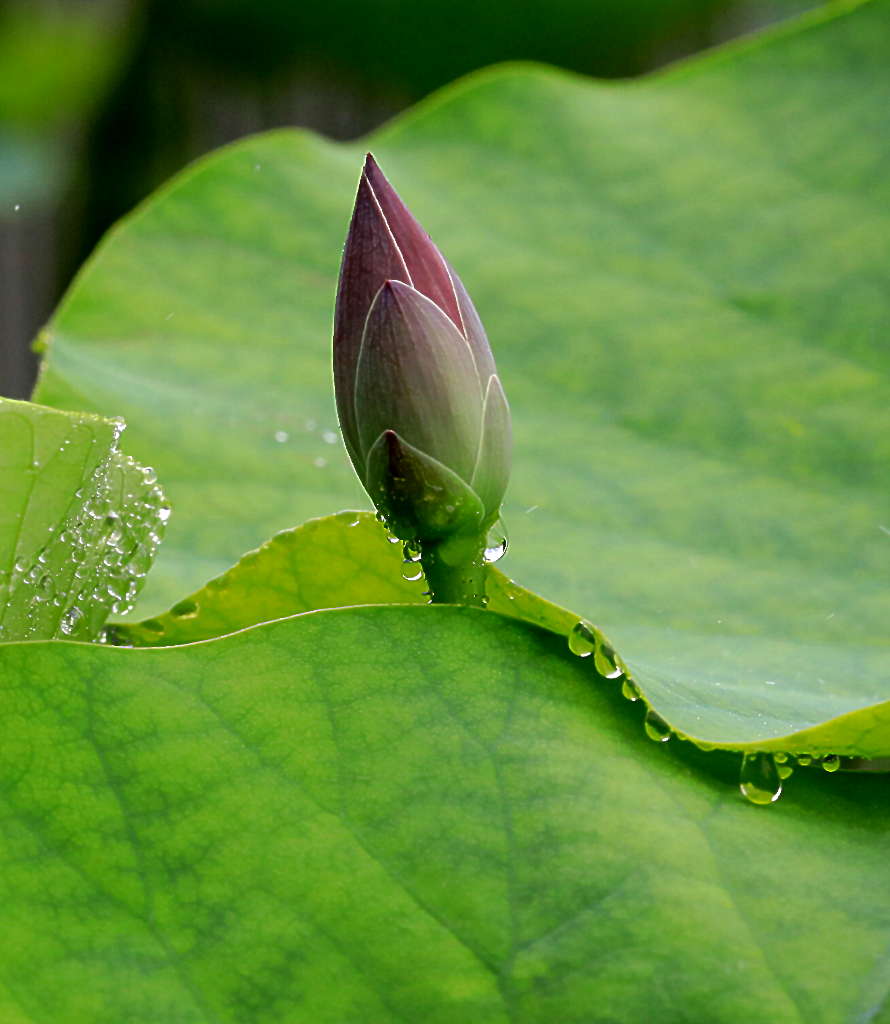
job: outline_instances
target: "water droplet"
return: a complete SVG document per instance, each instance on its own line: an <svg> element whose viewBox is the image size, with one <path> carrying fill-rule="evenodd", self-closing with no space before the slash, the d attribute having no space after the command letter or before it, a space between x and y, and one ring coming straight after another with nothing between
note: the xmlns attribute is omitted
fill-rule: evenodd
<svg viewBox="0 0 890 1024"><path fill-rule="evenodd" d="M349 523L348 526L351 527L356 527L360 525L360 521L359 519L355 519L355 520Z"/></svg>
<svg viewBox="0 0 890 1024"><path fill-rule="evenodd" d="M644 729L648 737L655 742L665 742L669 740L672 734L671 729L667 722L656 712L652 708L648 708L644 720Z"/></svg>
<svg viewBox="0 0 890 1024"><path fill-rule="evenodd" d="M413 582L422 578L423 572L421 568L411 563L406 563L403 568L402 573L402 577L407 581Z"/></svg>
<svg viewBox="0 0 890 1024"><path fill-rule="evenodd" d="M386 537L387 541L391 544L398 544L400 539L396 536L388 533Z"/></svg>
<svg viewBox="0 0 890 1024"><path fill-rule="evenodd" d="M157 514L161 523L166 523L169 519L172 512L172 507L168 504L163 504L158 509Z"/></svg>
<svg viewBox="0 0 890 1024"><path fill-rule="evenodd" d="M623 669L618 663L616 654L613 648L608 644L602 643L597 646L594 657L595 668L599 674L608 679L616 679L623 675Z"/></svg>
<svg viewBox="0 0 890 1024"><path fill-rule="evenodd" d="M403 549L403 560L407 563L418 563L421 559L421 553L419 548L409 541L404 544Z"/></svg>
<svg viewBox="0 0 890 1024"><path fill-rule="evenodd" d="M579 620L572 628L567 638L570 651L577 656L584 658L591 656L594 652L596 645L596 637L593 625L585 620Z"/></svg>
<svg viewBox="0 0 890 1024"><path fill-rule="evenodd" d="M490 528L487 533L483 557L486 563L493 563L499 561L507 551L509 540L503 519L499 518Z"/></svg>
<svg viewBox="0 0 890 1024"><path fill-rule="evenodd" d="M760 805L767 805L778 800L782 791L782 782L773 755L767 752L759 751L743 754L740 775L740 791L750 802Z"/></svg>
<svg viewBox="0 0 890 1024"><path fill-rule="evenodd" d="M641 692L635 682L629 678L625 678L621 688L622 696L629 701L636 702L641 698Z"/></svg>
<svg viewBox="0 0 890 1024"><path fill-rule="evenodd" d="M158 634L163 634L165 631L165 626L159 619L150 619L141 623L144 630Z"/></svg>
<svg viewBox="0 0 890 1024"><path fill-rule="evenodd" d="M63 616L60 622L60 629L63 634L68 635L72 634L83 615L83 613L79 607L75 605L68 609Z"/></svg>
<svg viewBox="0 0 890 1024"><path fill-rule="evenodd" d="M15 561L14 566L15 570L20 573L25 572L28 567L28 561L22 558L20 558Z"/></svg>
<svg viewBox="0 0 890 1024"><path fill-rule="evenodd" d="M54 583L52 577L48 574L46 574L41 577L38 584L38 588L42 593L47 594L54 590Z"/></svg>
<svg viewBox="0 0 890 1024"><path fill-rule="evenodd" d="M841 765L840 757L836 755L829 755L821 759L821 766L825 771L833 773L839 769Z"/></svg>
<svg viewBox="0 0 890 1024"><path fill-rule="evenodd" d="M277 443L281 444L286 443L289 439L289 433L283 430L279 430L274 433L274 439Z"/></svg>
<svg viewBox="0 0 890 1024"><path fill-rule="evenodd" d="M317 468L324 468L327 464L327 460L323 457L318 456L313 461L313 465Z"/></svg>
<svg viewBox="0 0 890 1024"><path fill-rule="evenodd" d="M777 765L777 769L780 779L784 780L790 777L793 773L793 765L786 763Z"/></svg>
<svg viewBox="0 0 890 1024"><path fill-rule="evenodd" d="M812 756L806 754L802 754L797 756L796 760L799 766L809 766L813 760Z"/></svg>
<svg viewBox="0 0 890 1024"><path fill-rule="evenodd" d="M338 434L334 431L326 430L322 432L322 440L328 444L336 444L339 439Z"/></svg>
<svg viewBox="0 0 890 1024"><path fill-rule="evenodd" d="M198 614L199 608L198 604L194 600L186 599L173 606L170 613L175 617L181 619L193 618Z"/></svg>

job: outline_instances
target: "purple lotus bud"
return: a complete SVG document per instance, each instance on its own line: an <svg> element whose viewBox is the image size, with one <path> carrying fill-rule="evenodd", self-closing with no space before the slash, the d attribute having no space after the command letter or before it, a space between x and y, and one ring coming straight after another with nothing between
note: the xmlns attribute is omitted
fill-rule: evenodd
<svg viewBox="0 0 890 1024"><path fill-rule="evenodd" d="M334 379L339 420L347 450L364 487L395 533L406 540L436 541L458 534L482 534L497 517L509 475L511 448L510 413L482 324L460 280L368 155L363 169L342 262L334 324Z"/></svg>

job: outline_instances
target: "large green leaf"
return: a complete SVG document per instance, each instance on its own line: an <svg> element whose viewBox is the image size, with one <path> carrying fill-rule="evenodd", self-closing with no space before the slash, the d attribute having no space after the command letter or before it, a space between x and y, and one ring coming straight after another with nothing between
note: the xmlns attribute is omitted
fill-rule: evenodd
<svg viewBox="0 0 890 1024"><path fill-rule="evenodd" d="M886 472L890 455L890 350L884 341L890 298L885 282L890 253L887 104L890 3L877 0L635 83L604 86L535 67L508 67L472 77L393 124L370 142L387 172L462 274L487 324L514 412L517 460L507 510L513 541L507 569L525 585L602 626L662 714L688 728L707 705L732 709L737 726L718 738L736 742L788 733L799 725L886 700L890 692L890 512ZM38 392L44 401L126 415L135 454L158 465L179 513L141 610L153 615L199 586L277 530L364 500L335 435L328 348L337 263L359 165L359 150L289 131L244 141L189 170L110 237L75 285L51 327L52 347Z"/></svg>
<svg viewBox="0 0 890 1024"><path fill-rule="evenodd" d="M0 1018L19 1024L156 1024L299 1024L352 1021L590 1022L687 1021L834 1024L888 1020L890 897L886 786L880 778L797 772L794 791L774 812L747 805L727 783L731 760L649 744L613 690L595 684L586 662L571 657L559 638L475 609L371 607L306 614L204 644L143 651L60 643L0 645L0 712L8 726L0 753L0 919L4 940L0 969Z"/></svg>
<svg viewBox="0 0 890 1024"><path fill-rule="evenodd" d="M151 565L171 510L153 473L122 454L116 445L124 425L89 414L66 413L23 402L0 399L0 641L55 638L94 639L111 611L119 614L131 607Z"/></svg>
<svg viewBox="0 0 890 1024"><path fill-rule="evenodd" d="M216 638L256 624L312 610L367 604L426 604L420 567L393 545L370 512L342 512L281 533L164 614L141 623L113 625L110 636L116 644L136 646L169 646ZM607 638L590 623L524 589L492 567L488 575L489 610L543 627L565 638L575 653L587 658L605 681L612 678L633 701L642 697L658 716L668 717L673 730L707 748L774 751L812 756L841 755L881 758L890 755L890 700L863 706L857 676L838 672L833 687L814 687L807 678L777 694L772 686L767 699L752 703L748 695L715 687L700 695L649 687L648 680L628 679Z"/></svg>

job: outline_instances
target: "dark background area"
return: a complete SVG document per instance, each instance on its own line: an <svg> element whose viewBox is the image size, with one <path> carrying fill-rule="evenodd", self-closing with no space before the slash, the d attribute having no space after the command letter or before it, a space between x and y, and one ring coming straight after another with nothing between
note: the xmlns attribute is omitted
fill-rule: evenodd
<svg viewBox="0 0 890 1024"><path fill-rule="evenodd" d="M37 366L30 345L74 273L109 226L178 169L202 153L248 133L285 125L308 127L338 140L359 137L433 90L474 69L503 60L526 59L546 62L596 77L631 77L815 5L814 0L451 0L450 4L405 0L331 0L322 4L295 0L7 0L0 9L0 395L27 397Z"/></svg>

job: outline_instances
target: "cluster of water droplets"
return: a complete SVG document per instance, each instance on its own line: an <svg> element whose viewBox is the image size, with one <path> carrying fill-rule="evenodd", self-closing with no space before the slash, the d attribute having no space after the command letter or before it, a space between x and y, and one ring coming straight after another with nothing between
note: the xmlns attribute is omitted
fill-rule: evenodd
<svg viewBox="0 0 890 1024"><path fill-rule="evenodd" d="M393 532L386 518L381 512L377 512L375 518L386 528L386 540L393 545L402 543L402 578L408 582L416 582L425 580L422 565L422 550L419 542L415 540L403 541ZM508 549L508 537L504 521L500 518L488 529L480 557L483 564L491 564L501 559ZM482 597L483 606L488 604L487 596ZM359 520L355 520L350 526L359 525ZM424 591L425 596L429 596L430 592Z"/></svg>
<svg viewBox="0 0 890 1024"><path fill-rule="evenodd" d="M833 773L842 768L842 758L837 755L823 755L801 754L793 755L783 752L754 751L743 754L740 772L740 791L752 803L766 805L775 802L781 795L784 781L791 776L796 767L819 767L826 772Z"/></svg>
<svg viewBox="0 0 890 1024"><path fill-rule="evenodd" d="M754 751L743 755L740 773L740 792L752 803L762 805L773 803L781 797L783 782L792 775L795 767L819 766L826 772L837 772L842 766L842 760L838 755L817 756L810 754L793 755L783 752ZM579 620L568 634L568 645L573 654L583 658L591 658L598 674L607 679L621 680L621 694L632 703L642 699L641 692L612 648L593 625L585 620ZM662 743L668 741L674 733L667 721L652 708L647 706L643 721L644 731L651 740ZM701 749L714 749L700 743Z"/></svg>
<svg viewBox="0 0 890 1024"><path fill-rule="evenodd" d="M6 584L0 636L4 639L44 639L55 638L95 640L109 612L120 615L131 608L157 551L170 510L152 470L143 468L117 450L116 444L124 425L119 422L112 446L74 493L61 519L45 526L46 534L24 549L22 542ZM26 519L22 533L30 539L33 535ZM60 446L60 455L73 442L69 436ZM43 469L38 462L31 467L35 476Z"/></svg>

